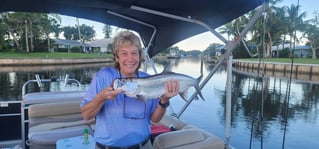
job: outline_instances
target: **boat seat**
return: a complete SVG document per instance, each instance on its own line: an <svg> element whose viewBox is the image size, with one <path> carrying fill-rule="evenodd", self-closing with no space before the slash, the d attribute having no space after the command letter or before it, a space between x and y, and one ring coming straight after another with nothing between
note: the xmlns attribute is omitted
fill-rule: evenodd
<svg viewBox="0 0 319 149"><path fill-rule="evenodd" d="M85 125L90 125L95 123L95 120L93 119L89 120L84 120L68 122L64 122L50 123L46 123L37 125L29 128L29 134L32 134L34 132L38 132L50 130L53 130L65 128L76 126ZM92 129L91 126L90 129Z"/></svg>
<svg viewBox="0 0 319 149"><path fill-rule="evenodd" d="M187 123L178 119L177 118L170 115L165 114L161 120L160 122L156 123L152 123L152 125L163 125L169 127L167 128L173 127L178 130L182 129L188 125Z"/></svg>
<svg viewBox="0 0 319 149"><path fill-rule="evenodd" d="M54 129L44 129L46 125L44 124L43 126L39 125L30 128L27 143L30 149L55 149L56 147L56 142L61 139L84 135L83 134L83 129L87 129L89 130L89 134L93 135L93 132L89 125L82 125L65 127L57 128L51 127L55 124L49 125L49 126Z"/></svg>
<svg viewBox="0 0 319 149"><path fill-rule="evenodd" d="M53 122L66 122L82 120L83 119L81 113L80 105L80 101L70 101L66 102L46 103L30 105L29 108L28 113L29 123L29 127L39 124Z"/></svg>
<svg viewBox="0 0 319 149"><path fill-rule="evenodd" d="M91 127L95 122L95 119L87 120L83 120L81 114L80 103L80 99L75 101L59 102L49 103L33 104L29 106L28 119L29 117L29 126L27 143L31 149L55 149L56 145L56 141L61 139L73 137L83 135L83 131L86 127L89 131L89 134L93 135L93 131Z"/></svg>
<svg viewBox="0 0 319 149"><path fill-rule="evenodd" d="M204 149L224 149L224 141L212 135L209 135L198 129L182 129L184 130L173 131L161 134L155 138L153 145L153 149Z"/></svg>
<svg viewBox="0 0 319 149"><path fill-rule="evenodd" d="M169 115L164 115L164 116L160 122L153 125L163 125L169 127L169 128L174 127L175 131L166 132L159 135L154 139L153 148L154 149L195 149L193 148L200 149L224 149L224 141L216 136L206 131L189 124L188 124L181 120Z"/></svg>
<svg viewBox="0 0 319 149"><path fill-rule="evenodd" d="M42 103L49 103L60 102L71 101L75 101L79 100L80 101L82 100L86 93L85 91L56 91L54 92L43 92L29 93L23 96L23 103L24 105L28 105Z"/></svg>

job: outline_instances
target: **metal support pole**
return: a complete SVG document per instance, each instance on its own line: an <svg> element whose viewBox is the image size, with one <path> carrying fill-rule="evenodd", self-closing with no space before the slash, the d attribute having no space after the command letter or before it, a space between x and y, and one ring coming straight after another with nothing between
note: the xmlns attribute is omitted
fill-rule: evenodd
<svg viewBox="0 0 319 149"><path fill-rule="evenodd" d="M226 143L225 145L226 149L229 149L230 147L230 136L231 118L231 101L232 95L231 97L232 89L232 61L233 57L231 54L228 58L227 65L227 74L226 91L226 126L225 130L226 136Z"/></svg>

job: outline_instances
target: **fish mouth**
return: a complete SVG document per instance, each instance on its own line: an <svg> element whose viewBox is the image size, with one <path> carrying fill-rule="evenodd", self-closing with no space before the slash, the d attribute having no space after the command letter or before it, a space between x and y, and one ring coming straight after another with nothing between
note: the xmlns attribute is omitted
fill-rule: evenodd
<svg viewBox="0 0 319 149"><path fill-rule="evenodd" d="M113 89L116 90L121 89L122 85L123 87L123 82L119 79L114 79L113 82Z"/></svg>

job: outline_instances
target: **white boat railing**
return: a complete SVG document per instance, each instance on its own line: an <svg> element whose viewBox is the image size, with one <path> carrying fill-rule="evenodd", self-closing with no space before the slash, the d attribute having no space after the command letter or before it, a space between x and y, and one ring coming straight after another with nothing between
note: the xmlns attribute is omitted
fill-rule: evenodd
<svg viewBox="0 0 319 149"><path fill-rule="evenodd" d="M54 82L60 82L64 81L64 85L65 85L69 82L71 81L75 82L78 86L79 87L81 87L81 83L78 80L74 79L70 79L68 74L66 74L66 77L62 79L53 78L49 79L41 79L38 74L35 74L35 78L37 79L33 80L29 80L23 84L22 89L22 98L26 93L26 89L27 85L31 84L32 83L37 83L40 88L42 87L42 83L47 82L47 83Z"/></svg>

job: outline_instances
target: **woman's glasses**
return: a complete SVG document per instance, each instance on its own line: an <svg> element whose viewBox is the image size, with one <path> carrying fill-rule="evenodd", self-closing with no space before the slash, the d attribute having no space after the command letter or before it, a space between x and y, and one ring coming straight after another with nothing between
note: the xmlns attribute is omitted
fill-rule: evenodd
<svg viewBox="0 0 319 149"><path fill-rule="evenodd" d="M144 119L146 114L146 103L142 101L134 99L135 98L127 97L124 93L123 115L124 118L133 119Z"/></svg>

